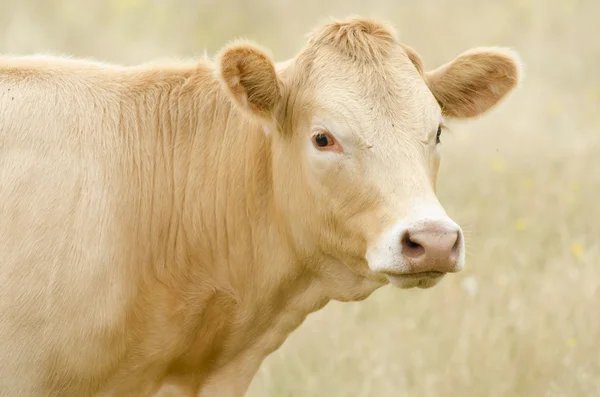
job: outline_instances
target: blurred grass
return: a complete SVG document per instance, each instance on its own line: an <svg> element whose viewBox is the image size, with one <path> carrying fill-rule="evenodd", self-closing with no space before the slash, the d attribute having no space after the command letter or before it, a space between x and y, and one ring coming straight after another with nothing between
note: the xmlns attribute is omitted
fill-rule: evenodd
<svg viewBox="0 0 600 397"><path fill-rule="evenodd" d="M249 392L248 396L440 396L542 396L549 397L600 396L600 125L600 27L600 2L593 0L512 0L491 3L474 0L401 1L383 0L283 1L207 0L117 0L84 2L75 0L0 0L0 53L54 52L130 64L158 57L189 57L214 52L233 37L247 36L270 48L278 61L293 56L305 40L306 33L323 18L356 14L383 18L396 24L401 39L419 51L431 69L473 46L490 45L510 46L520 52L526 64L526 78L520 90L490 115L470 123L452 123L452 133L444 135L439 194L448 211L466 230L468 249L467 270L445 280L435 289L400 291L387 286L361 303L333 303L311 317L262 367Z"/></svg>

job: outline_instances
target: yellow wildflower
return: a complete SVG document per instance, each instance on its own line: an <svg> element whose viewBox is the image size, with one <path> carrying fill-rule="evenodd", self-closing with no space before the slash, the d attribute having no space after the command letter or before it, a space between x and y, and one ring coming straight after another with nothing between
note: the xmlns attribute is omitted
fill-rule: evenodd
<svg viewBox="0 0 600 397"><path fill-rule="evenodd" d="M577 243L573 243L570 248L571 254L578 259L579 259L582 257L583 253L583 249L582 245Z"/></svg>
<svg viewBox="0 0 600 397"><path fill-rule="evenodd" d="M491 168L493 172L500 173L504 173L506 169L506 164L504 160L500 158L495 158L491 160Z"/></svg>
<svg viewBox="0 0 600 397"><path fill-rule="evenodd" d="M524 219L520 218L517 218L515 222L515 229L518 231L524 231L528 228L528 224L527 223Z"/></svg>

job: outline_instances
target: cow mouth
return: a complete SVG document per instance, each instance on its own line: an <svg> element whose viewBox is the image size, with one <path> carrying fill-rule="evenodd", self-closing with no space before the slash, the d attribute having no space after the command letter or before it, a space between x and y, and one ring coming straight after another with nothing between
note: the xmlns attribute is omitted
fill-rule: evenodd
<svg viewBox="0 0 600 397"><path fill-rule="evenodd" d="M437 271L426 271L422 272L409 273L397 274L393 274L393 276L396 276L408 278L437 278L442 276L446 273L438 271Z"/></svg>
<svg viewBox="0 0 600 397"><path fill-rule="evenodd" d="M402 289L407 289L416 287L424 289L432 287L437 284L446 273L437 271L426 271L424 272L402 273L385 273L386 277L391 284Z"/></svg>

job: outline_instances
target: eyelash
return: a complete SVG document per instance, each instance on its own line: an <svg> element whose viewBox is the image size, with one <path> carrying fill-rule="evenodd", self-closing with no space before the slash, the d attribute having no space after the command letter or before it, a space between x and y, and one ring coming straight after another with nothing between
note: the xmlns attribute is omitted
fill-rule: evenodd
<svg viewBox="0 0 600 397"><path fill-rule="evenodd" d="M438 128L436 136L436 144L437 144L441 143L440 136L441 138L442 126L438 126Z"/></svg>

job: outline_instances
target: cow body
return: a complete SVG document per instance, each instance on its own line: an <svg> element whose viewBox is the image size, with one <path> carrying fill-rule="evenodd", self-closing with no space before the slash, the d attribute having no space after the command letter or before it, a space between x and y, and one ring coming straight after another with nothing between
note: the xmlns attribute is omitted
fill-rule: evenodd
<svg viewBox="0 0 600 397"><path fill-rule="evenodd" d="M315 212L307 206L291 220L294 191L309 171L292 172L283 147L285 122L271 123L291 105L289 90L280 94L289 102L279 107L279 87L269 75L280 74L287 64L246 76L247 70L268 64L257 49L241 46L221 54L220 66L206 60L185 64L124 67L56 57L0 57L0 358L0 397L76 397L153 396L173 389L176 396L242 396L261 363L307 315L333 299L345 301L362 299L390 280L406 282L404 274L389 274L390 261L383 276L370 264L382 256L377 244L366 244L394 219L380 215L382 197L363 198L358 204L335 202L340 211L350 207L352 223L346 227L331 219L307 236L300 216ZM364 214L377 214L377 228L353 237L348 230L365 231ZM409 55L402 66L418 77L418 65ZM432 267L426 275L406 277L416 283L431 279ZM242 65L236 57L249 54L252 58ZM367 247L373 259L365 266ZM419 95L433 96L422 87ZM396 236L393 227L384 236ZM349 22L359 27L366 22Z"/></svg>
<svg viewBox="0 0 600 397"><path fill-rule="evenodd" d="M206 66L123 69L80 62L33 58L0 60L1 125L0 182L2 192L0 240L2 252L0 264L1 290L0 349L0 391L23 390L18 396L39 396L57 393L63 396L110 395L149 395L162 379L182 377L196 386L236 360L256 370L261 358L281 343L284 335L299 324L305 314L325 302L305 275L298 271L289 281L295 290L284 291L284 286L257 282L289 275L261 265L289 261L275 221L269 217L269 166L265 135L256 126L241 119ZM310 288L313 294L307 302L301 301Z"/></svg>

